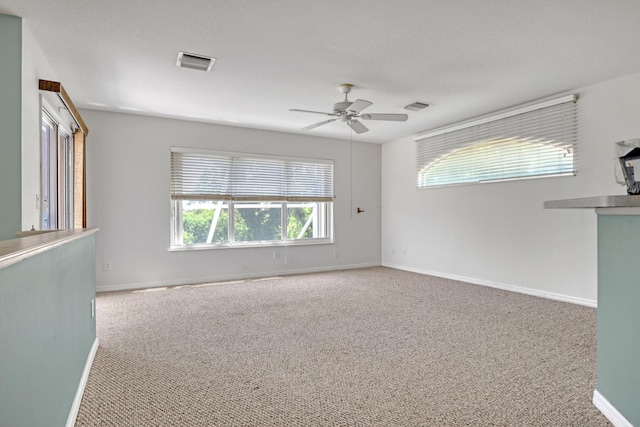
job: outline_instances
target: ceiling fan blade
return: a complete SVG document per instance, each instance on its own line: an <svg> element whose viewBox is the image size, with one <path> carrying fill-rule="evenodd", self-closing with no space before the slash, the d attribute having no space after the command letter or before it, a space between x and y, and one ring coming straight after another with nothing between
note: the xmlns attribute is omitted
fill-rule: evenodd
<svg viewBox="0 0 640 427"><path fill-rule="evenodd" d="M396 121L405 121L409 118L407 114L364 114L359 117L365 120L375 120Z"/></svg>
<svg viewBox="0 0 640 427"><path fill-rule="evenodd" d="M353 119L347 122L347 123L356 133L360 134L368 131L369 129L363 125L360 121Z"/></svg>
<svg viewBox="0 0 640 427"><path fill-rule="evenodd" d="M299 109L289 109L289 111L298 112L310 113L327 115L331 116L335 115L334 113L330 113L324 112L315 111Z"/></svg>
<svg viewBox="0 0 640 427"><path fill-rule="evenodd" d="M310 130L318 127L332 122L338 120L338 118L333 118L335 119L331 119L316 123L302 128L302 130Z"/></svg>
<svg viewBox="0 0 640 427"><path fill-rule="evenodd" d="M371 105L373 103L365 100L357 99L359 100L354 101L350 106L345 109L348 111L357 114Z"/></svg>

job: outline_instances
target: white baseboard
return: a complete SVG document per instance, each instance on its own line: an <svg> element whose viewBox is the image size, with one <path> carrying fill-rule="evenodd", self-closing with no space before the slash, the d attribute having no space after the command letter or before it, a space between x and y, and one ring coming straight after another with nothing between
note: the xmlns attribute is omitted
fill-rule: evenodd
<svg viewBox="0 0 640 427"><path fill-rule="evenodd" d="M190 284L253 279L258 278L299 274L333 271L354 269L380 266L380 263L361 263L363 264L339 265L335 265L302 269L291 269L248 274L244 273L195 278L188 278L172 280L134 283L129 283L110 285L98 285L95 292L105 292L127 290L143 289L159 287L166 287Z"/></svg>
<svg viewBox="0 0 640 427"><path fill-rule="evenodd" d="M66 427L73 427L75 424L84 391L92 365L99 346L98 338L96 337L89 352L77 390L67 420Z"/></svg>
<svg viewBox="0 0 640 427"><path fill-rule="evenodd" d="M535 296L555 300L572 303L597 308L597 301L549 292L518 286L461 276L409 267L401 265L386 263L382 262L382 266L388 267L411 272L438 277L479 285Z"/></svg>
<svg viewBox="0 0 640 427"><path fill-rule="evenodd" d="M593 403L612 424L616 427L634 427L612 404L596 389L593 396Z"/></svg>

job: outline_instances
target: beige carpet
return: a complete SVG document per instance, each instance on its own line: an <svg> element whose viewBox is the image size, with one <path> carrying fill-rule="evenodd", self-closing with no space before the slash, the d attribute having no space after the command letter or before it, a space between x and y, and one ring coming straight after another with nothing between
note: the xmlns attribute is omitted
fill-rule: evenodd
<svg viewBox="0 0 640 427"><path fill-rule="evenodd" d="M359 270L292 276L263 280L149 291L102 293L97 298L98 332L100 344L79 411L76 426L604 426L610 424L590 402L595 385L596 314L594 309L458 282L379 267Z"/></svg>

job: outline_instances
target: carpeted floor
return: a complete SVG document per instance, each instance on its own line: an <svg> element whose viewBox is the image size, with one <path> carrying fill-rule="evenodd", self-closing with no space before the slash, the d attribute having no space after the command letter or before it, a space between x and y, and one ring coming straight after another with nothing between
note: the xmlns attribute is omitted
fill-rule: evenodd
<svg viewBox="0 0 640 427"><path fill-rule="evenodd" d="M304 275L245 282L179 287L139 292L116 292L97 295L98 336L100 343L78 415L76 426L607 426L609 421L590 403L595 386L596 320L595 309L412 273L381 267Z"/></svg>

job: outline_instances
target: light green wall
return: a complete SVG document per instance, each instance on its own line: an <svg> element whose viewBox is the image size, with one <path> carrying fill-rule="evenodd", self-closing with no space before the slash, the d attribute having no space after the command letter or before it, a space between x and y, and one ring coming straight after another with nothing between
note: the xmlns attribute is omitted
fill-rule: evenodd
<svg viewBox="0 0 640 427"><path fill-rule="evenodd" d="M15 237L15 233L21 229L21 66L22 32L22 20L17 17L0 14L0 179L0 236L0 240L7 240Z"/></svg>
<svg viewBox="0 0 640 427"><path fill-rule="evenodd" d="M640 215L598 215L598 254L597 367L597 390L633 425L640 426L640 312L638 308L640 304Z"/></svg>
<svg viewBox="0 0 640 427"><path fill-rule="evenodd" d="M95 236L91 234L0 270L0 426L24 427L56 427L65 425L79 384L86 361L96 336L95 318L91 318L91 300L95 298Z"/></svg>

